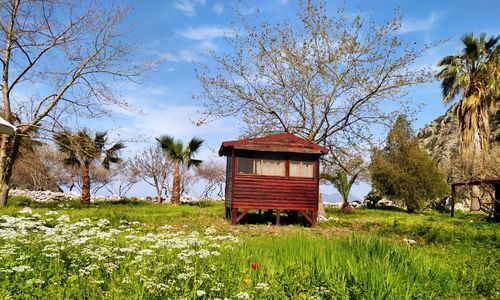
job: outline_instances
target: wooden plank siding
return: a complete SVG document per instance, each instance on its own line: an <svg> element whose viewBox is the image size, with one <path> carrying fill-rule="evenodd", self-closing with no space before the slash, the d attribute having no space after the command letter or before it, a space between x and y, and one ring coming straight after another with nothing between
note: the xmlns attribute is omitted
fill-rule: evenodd
<svg viewBox="0 0 500 300"><path fill-rule="evenodd" d="M232 208L276 209L291 210L318 210L318 180L315 178L298 178L267 176L236 175L233 179L233 187Z"/></svg>
<svg viewBox="0 0 500 300"><path fill-rule="evenodd" d="M228 156L227 158L226 173L225 195L225 207L231 207L232 195L232 180L233 176L232 171L234 157L232 156Z"/></svg>
<svg viewBox="0 0 500 300"><path fill-rule="evenodd" d="M316 224L319 194L319 158L328 153L328 149L315 144L289 133L281 133L263 137L223 142L219 150L219 156L227 156L226 183L225 198L226 216L230 219L232 224L236 224L252 209L267 210L276 210L276 224L280 224L280 213L287 210L297 211L306 218L313 228ZM313 163L313 174L309 173L311 164ZM282 165L284 161L284 170L280 169ZM291 168L291 162L293 162L293 172Z"/></svg>

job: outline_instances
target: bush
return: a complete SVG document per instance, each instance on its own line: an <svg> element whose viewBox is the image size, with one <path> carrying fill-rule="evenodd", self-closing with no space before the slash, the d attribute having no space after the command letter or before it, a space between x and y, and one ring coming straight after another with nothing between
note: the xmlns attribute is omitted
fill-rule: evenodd
<svg viewBox="0 0 500 300"><path fill-rule="evenodd" d="M423 208L427 202L437 198L441 198L449 194L449 187L443 175L439 170L436 164L425 151L420 148L419 142L412 130L405 116L401 115L391 129L388 135L386 145L383 149L373 149L372 154L372 161L370 167L370 174L373 186L384 196L395 201L402 201L410 213Z"/></svg>

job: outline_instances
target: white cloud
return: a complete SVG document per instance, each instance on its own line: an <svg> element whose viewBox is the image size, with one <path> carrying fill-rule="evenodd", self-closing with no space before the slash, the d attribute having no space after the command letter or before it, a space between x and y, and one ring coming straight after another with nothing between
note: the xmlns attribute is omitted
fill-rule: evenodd
<svg viewBox="0 0 500 300"><path fill-rule="evenodd" d="M200 61L203 60L199 56L199 55L192 51L188 50L181 50L174 54L174 53L167 52L160 54L160 58L162 61L173 62L187 62L191 63L192 62Z"/></svg>
<svg viewBox="0 0 500 300"><path fill-rule="evenodd" d="M183 1L177 1L173 3L173 6L187 16L195 16L196 14L195 9L195 5L193 2L185 0L181 0Z"/></svg>
<svg viewBox="0 0 500 300"><path fill-rule="evenodd" d="M431 30L440 18L441 16L435 12L431 12L431 14L425 19L419 19L421 20L413 19L403 20L400 31L398 32L402 33L406 33L422 31L427 31Z"/></svg>
<svg viewBox="0 0 500 300"><path fill-rule="evenodd" d="M212 50L216 50L217 48L216 43L215 45L212 41L206 40L204 41L202 41L199 46L203 51L208 52Z"/></svg>
<svg viewBox="0 0 500 300"><path fill-rule="evenodd" d="M192 40L211 40L216 38L225 37L233 37L237 34L234 31L226 28L216 27L202 26L197 28L190 27L177 31L182 37Z"/></svg>
<svg viewBox="0 0 500 300"><path fill-rule="evenodd" d="M132 122L132 126L136 129L152 137L156 137L165 134L170 134L183 139L191 138L193 135L204 136L212 134L216 132L221 133L227 133L232 131L231 126L227 126L226 122L222 121L214 122L204 126L198 127L191 122L199 117L198 111L202 108L198 106L187 106L167 105L163 103L144 108L145 116L139 117Z"/></svg>
<svg viewBox="0 0 500 300"><path fill-rule="evenodd" d="M214 12L218 14L222 14L224 11L224 5L221 3L217 3L213 5L213 8L212 6Z"/></svg>
<svg viewBox="0 0 500 300"><path fill-rule="evenodd" d="M172 3L173 6L187 16L191 17L196 15L196 6L198 5L204 7L206 4L206 0L198 0L194 1L186 0L179 0L181 1L176 1Z"/></svg>

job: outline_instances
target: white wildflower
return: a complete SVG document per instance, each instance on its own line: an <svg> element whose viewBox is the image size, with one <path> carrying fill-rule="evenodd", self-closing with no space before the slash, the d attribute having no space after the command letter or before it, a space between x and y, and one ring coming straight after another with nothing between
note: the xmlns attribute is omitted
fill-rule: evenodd
<svg viewBox="0 0 500 300"><path fill-rule="evenodd" d="M70 217L67 215L63 215L61 216L56 220L60 223L66 223L70 221Z"/></svg>
<svg viewBox="0 0 500 300"><path fill-rule="evenodd" d="M206 235L210 235L217 232L217 230L211 227L210 227L206 229L205 234Z"/></svg>
<svg viewBox="0 0 500 300"><path fill-rule="evenodd" d="M206 293L206 292L202 290L197 290L196 295L197 293L197 297L201 297L207 294Z"/></svg>
<svg viewBox="0 0 500 300"><path fill-rule="evenodd" d="M31 215L32 213L32 211L30 207L24 207L23 209L19 211L20 214L24 214Z"/></svg>
<svg viewBox="0 0 500 300"><path fill-rule="evenodd" d="M239 299L249 299L250 297L250 295L248 293L244 292L240 292L235 296Z"/></svg>
<svg viewBox="0 0 500 300"><path fill-rule="evenodd" d="M100 219L97 224L98 227L102 227L106 226L110 224L110 221L107 219Z"/></svg>
<svg viewBox="0 0 500 300"><path fill-rule="evenodd" d="M29 266L21 265L19 266L15 266L11 268L12 271L17 272L25 272L34 270Z"/></svg>

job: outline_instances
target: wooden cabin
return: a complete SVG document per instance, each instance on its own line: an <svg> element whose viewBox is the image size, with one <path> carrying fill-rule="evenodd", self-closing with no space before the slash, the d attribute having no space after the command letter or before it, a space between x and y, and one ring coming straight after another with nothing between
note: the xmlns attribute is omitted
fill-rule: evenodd
<svg viewBox="0 0 500 300"><path fill-rule="evenodd" d="M304 216L313 227L316 225L319 191L319 158L323 155L328 153L328 149L315 144L289 133L283 133L257 138L223 142L219 151L219 156L227 156L225 202L226 216L235 225L252 209L265 210L276 213L276 223L279 224L280 213L284 211L293 211Z"/></svg>

